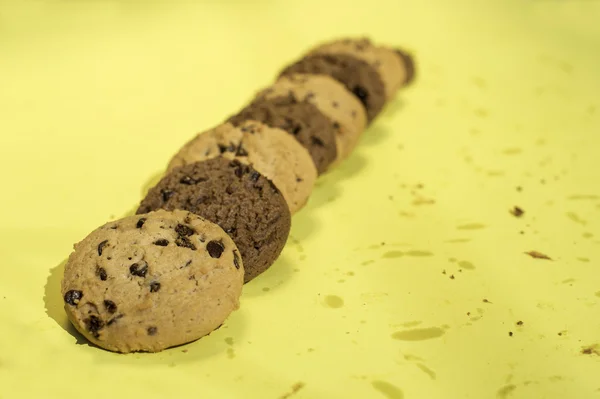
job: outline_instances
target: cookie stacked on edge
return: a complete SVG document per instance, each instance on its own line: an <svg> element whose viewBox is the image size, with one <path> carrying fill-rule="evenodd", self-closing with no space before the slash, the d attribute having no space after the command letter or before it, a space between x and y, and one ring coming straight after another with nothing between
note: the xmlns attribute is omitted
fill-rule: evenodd
<svg viewBox="0 0 600 399"><path fill-rule="evenodd" d="M284 69L274 84L260 91L249 104L220 125L194 137L171 159L164 176L140 203L137 214L101 226L76 245L66 265L61 289L69 319L86 338L100 347L117 352L147 351L154 352L193 341L218 328L234 310L238 309L243 284L257 277L274 263L285 246L291 227L291 217L307 203L317 177L350 155L362 133L400 89L414 79L413 59L403 51L376 45L366 38L339 40L321 44Z"/></svg>

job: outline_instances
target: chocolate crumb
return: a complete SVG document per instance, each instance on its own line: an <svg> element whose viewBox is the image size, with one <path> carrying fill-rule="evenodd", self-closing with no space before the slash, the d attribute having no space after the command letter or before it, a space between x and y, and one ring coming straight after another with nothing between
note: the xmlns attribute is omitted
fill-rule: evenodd
<svg viewBox="0 0 600 399"><path fill-rule="evenodd" d="M107 274L105 269L97 266L96 269L96 276L100 278L102 281L106 281L107 279Z"/></svg>
<svg viewBox="0 0 600 399"><path fill-rule="evenodd" d="M513 216L517 217L521 217L524 213L524 210L521 208L517 206L514 206L514 208L510 210L510 212Z"/></svg>
<svg viewBox="0 0 600 399"><path fill-rule="evenodd" d="M535 259L541 259L548 260L552 260L550 257L540 252L536 251L529 251L524 253Z"/></svg>
<svg viewBox="0 0 600 399"><path fill-rule="evenodd" d="M153 245L162 246L168 246L169 242L168 240L164 239L159 239L153 243L155 244Z"/></svg>
<svg viewBox="0 0 600 399"><path fill-rule="evenodd" d="M130 266L130 273L135 276L141 277L145 277L148 270L148 263L142 260L138 263L135 263Z"/></svg>
<svg viewBox="0 0 600 399"><path fill-rule="evenodd" d="M508 333L511 338L513 336L513 332L511 331Z"/></svg>
<svg viewBox="0 0 600 399"><path fill-rule="evenodd" d="M102 255L104 248L108 243L108 240L105 240L100 243L99 244L97 248L98 254L100 256Z"/></svg>
<svg viewBox="0 0 600 399"><path fill-rule="evenodd" d="M213 240L209 242L208 242L206 246L206 248L209 254L212 258L220 258L225 248L221 241L217 241Z"/></svg>
<svg viewBox="0 0 600 399"><path fill-rule="evenodd" d="M146 221L148 219L146 218L140 218L137 223L136 226L136 228L142 228L142 227Z"/></svg>
<svg viewBox="0 0 600 399"><path fill-rule="evenodd" d="M99 336L98 330L99 332L103 327L104 329L104 322L98 317L94 315L91 315L90 317L84 320L87 330L96 338L100 337Z"/></svg>
<svg viewBox="0 0 600 399"><path fill-rule="evenodd" d="M196 250L196 247L191 241L188 237L183 236L179 236L176 240L175 243L178 247L182 247L191 249L192 250Z"/></svg>
<svg viewBox="0 0 600 399"><path fill-rule="evenodd" d="M158 292L160 290L161 286L162 285L158 282L152 282L150 285L150 292Z"/></svg>
<svg viewBox="0 0 600 399"><path fill-rule="evenodd" d="M238 254L236 250L233 250L234 262L234 266L238 269L240 268L239 259L239 258Z"/></svg>
<svg viewBox="0 0 600 399"><path fill-rule="evenodd" d="M64 296L64 301L69 304L73 306L76 306L79 302L83 296L83 295L82 291L74 290L69 290Z"/></svg>
<svg viewBox="0 0 600 399"><path fill-rule="evenodd" d="M113 301L109 300L104 300L103 302L106 309L111 314L116 312L117 310L117 306Z"/></svg>
<svg viewBox="0 0 600 399"><path fill-rule="evenodd" d="M522 326L524 324L523 321L519 321L515 324L518 326Z"/></svg>
<svg viewBox="0 0 600 399"><path fill-rule="evenodd" d="M176 233L180 236L191 236L195 234L196 232L194 229L188 226L180 224L178 224L175 229Z"/></svg>

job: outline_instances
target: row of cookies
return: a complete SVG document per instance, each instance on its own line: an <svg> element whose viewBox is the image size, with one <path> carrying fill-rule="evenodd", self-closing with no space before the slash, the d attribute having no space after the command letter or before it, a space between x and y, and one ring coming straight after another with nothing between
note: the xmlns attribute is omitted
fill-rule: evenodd
<svg viewBox="0 0 600 399"><path fill-rule="evenodd" d="M66 312L73 325L90 341L103 348L116 352L147 351L154 352L195 340L218 328L239 305L242 285L261 274L275 262L286 243L291 226L291 217L307 203L317 177L347 157L355 147L361 134L399 89L411 81L414 69L412 59L401 51L375 45L366 39L345 39L320 45L283 70L274 84L258 92L250 104L218 126L194 137L172 158L163 177L142 200L136 214L101 226L76 245L65 267L62 289Z"/></svg>

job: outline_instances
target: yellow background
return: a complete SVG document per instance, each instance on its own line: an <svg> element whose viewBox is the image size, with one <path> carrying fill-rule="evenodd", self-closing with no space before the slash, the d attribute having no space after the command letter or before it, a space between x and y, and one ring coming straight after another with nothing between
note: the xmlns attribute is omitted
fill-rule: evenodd
<svg viewBox="0 0 600 399"><path fill-rule="evenodd" d="M358 6L349 1L161 1L0 1L0 266L0 398L59 398L291 398L600 398L600 162L600 2L591 0L449 1L367 1ZM321 178L308 206L294 217L291 238L278 263L243 289L242 306L220 330L192 344L156 354L117 355L88 346L69 328L58 291L64 261L74 244L98 226L131 211L177 149L195 133L214 126L241 107L283 67L315 43L342 36L362 35L415 52L418 68L417 82L402 92L365 134L358 149L342 166ZM553 260L534 259L523 253L535 249ZM508 213L516 205L526 210L522 219Z"/></svg>

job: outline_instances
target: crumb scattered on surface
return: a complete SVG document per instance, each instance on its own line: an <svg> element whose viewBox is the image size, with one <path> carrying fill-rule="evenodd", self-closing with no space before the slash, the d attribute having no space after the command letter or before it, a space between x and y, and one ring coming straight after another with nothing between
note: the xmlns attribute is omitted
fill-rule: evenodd
<svg viewBox="0 0 600 399"><path fill-rule="evenodd" d="M582 348L581 353L584 354L591 355L595 355L600 356L600 346L599 344L595 344L590 346L584 347Z"/></svg>
<svg viewBox="0 0 600 399"><path fill-rule="evenodd" d="M291 391L281 396L280 399L287 399L292 397L293 396L301 389L305 386L305 383L301 382L297 382L292 386Z"/></svg>
<svg viewBox="0 0 600 399"><path fill-rule="evenodd" d="M450 279L455 279L455 276L454 275L450 275Z"/></svg>
<svg viewBox="0 0 600 399"><path fill-rule="evenodd" d="M485 298L481 301L485 303L490 303L491 305L491 302L487 299Z"/></svg>
<svg viewBox="0 0 600 399"><path fill-rule="evenodd" d="M508 333L511 338L513 336L513 332L511 331Z"/></svg>
<svg viewBox="0 0 600 399"><path fill-rule="evenodd" d="M515 207L510 210L510 212L511 214L516 217L520 217L524 214L524 210L521 208L517 206L513 206Z"/></svg>
<svg viewBox="0 0 600 399"><path fill-rule="evenodd" d="M527 251L529 252L525 252L525 253L533 258L538 259L552 260L550 257L540 252L536 251Z"/></svg>
<svg viewBox="0 0 600 399"><path fill-rule="evenodd" d="M522 326L524 324L523 321L519 320L521 321L517 321L516 325L518 326Z"/></svg>

